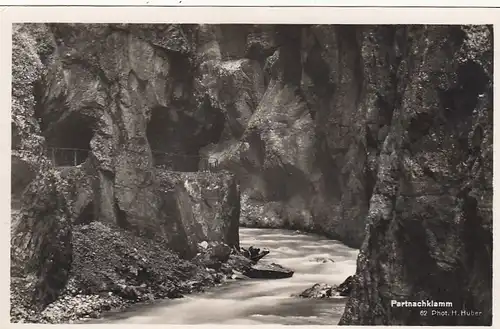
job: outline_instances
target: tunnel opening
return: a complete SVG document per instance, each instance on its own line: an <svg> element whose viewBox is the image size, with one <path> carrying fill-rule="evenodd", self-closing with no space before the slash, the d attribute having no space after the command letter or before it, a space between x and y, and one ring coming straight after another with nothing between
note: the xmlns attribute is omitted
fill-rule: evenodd
<svg viewBox="0 0 500 329"><path fill-rule="evenodd" d="M478 101L478 96L485 92L489 79L480 64L471 61L467 61L458 68L457 73L457 83L455 87L447 90L438 90L440 101L443 108L446 119L451 123L461 121L466 118L472 116L473 112L477 105Z"/></svg>
<svg viewBox="0 0 500 329"><path fill-rule="evenodd" d="M199 103L199 107L193 112L178 111L177 108L156 107L152 109L152 114L147 126L146 134L152 153L155 166L174 171L192 172L199 171L204 159L200 154L200 149L212 143L217 143L221 138L225 125L225 116L221 111L211 106L209 101L206 97ZM182 126L182 130L177 128Z"/></svg>
<svg viewBox="0 0 500 329"><path fill-rule="evenodd" d="M51 127L50 131L45 133L48 147L48 156L54 165L59 167L68 166L76 166L84 163L87 159L91 151L90 142L94 134L93 123L92 119L78 113L74 113L55 125Z"/></svg>
<svg viewBox="0 0 500 329"><path fill-rule="evenodd" d="M196 171L199 162L198 149L194 149L191 145L194 132L192 127L194 126L188 116L173 109L159 106L152 109L152 114L146 129L146 135L152 153L154 165L161 168L174 171ZM183 129L177 129L177 127L183 127Z"/></svg>

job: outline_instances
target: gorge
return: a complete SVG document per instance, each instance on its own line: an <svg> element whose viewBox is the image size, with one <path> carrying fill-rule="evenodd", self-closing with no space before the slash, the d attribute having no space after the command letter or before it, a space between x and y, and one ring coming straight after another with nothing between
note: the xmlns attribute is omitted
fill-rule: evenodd
<svg viewBox="0 0 500 329"><path fill-rule="evenodd" d="M176 297L217 284L219 272L230 263L229 276L236 267L232 251L240 249L240 227L296 230L336 240L359 251L353 284L340 324L350 325L491 325L492 311L493 26L397 25L212 25L146 24L53 24L19 24L13 25L12 86L12 176L11 321L67 322L37 315L64 298L99 299L98 309L117 309L130 294L141 301ZM422 317L417 310L391 308L391 300L422 300L451 301L457 309L483 312L478 317ZM216 270L199 263L200 243L210 243L217 258Z"/></svg>

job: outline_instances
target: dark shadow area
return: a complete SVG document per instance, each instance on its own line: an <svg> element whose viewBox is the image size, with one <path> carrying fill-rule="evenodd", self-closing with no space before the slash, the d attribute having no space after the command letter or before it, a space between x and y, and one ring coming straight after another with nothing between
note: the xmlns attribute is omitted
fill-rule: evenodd
<svg viewBox="0 0 500 329"><path fill-rule="evenodd" d="M279 64L283 73L283 79L284 83L299 87L301 82L302 72L301 57L300 48L296 46L301 43L301 37L303 26L299 25L278 25L276 28L276 40L280 47L280 53Z"/></svg>
<svg viewBox="0 0 500 329"><path fill-rule="evenodd" d="M26 188L36 176L35 172L32 169L29 164L22 160L17 157L13 156L11 159L11 206L14 210L20 208L20 201L22 194Z"/></svg>
<svg viewBox="0 0 500 329"><path fill-rule="evenodd" d="M78 217L75 222L76 225L87 225L96 220L96 214L94 204L93 202L89 202L84 208L83 210Z"/></svg>
<svg viewBox="0 0 500 329"><path fill-rule="evenodd" d="M263 174L266 184L266 197L268 201L285 201L297 195L301 195L307 199L311 194L310 187L310 183L306 175L299 169L288 164L283 164L283 167L274 167L266 170Z"/></svg>
<svg viewBox="0 0 500 329"><path fill-rule="evenodd" d="M170 122L169 116L168 109L164 107L156 107L152 109L152 115L150 121L148 122L146 134L150 147L153 151L169 151L168 146L167 148L168 141L165 140L166 136L164 137L168 131L168 126Z"/></svg>
<svg viewBox="0 0 500 329"><path fill-rule="evenodd" d="M160 166L167 170L191 172L200 170L199 165L201 159L199 153L201 148L212 143L217 143L221 138L225 123L225 116L221 111L212 107L208 98L206 97L200 102L200 106L196 109L194 113L186 113L175 108L156 107L152 109L152 113L151 118L148 124L146 133L149 144L152 151L155 166Z"/></svg>
<svg viewBox="0 0 500 329"><path fill-rule="evenodd" d="M78 113L73 113L52 127L51 126L50 132L45 135L48 147L48 151L47 155L51 160L55 166L75 166L84 163L90 154L90 142L93 136L94 132L92 119Z"/></svg>
<svg viewBox="0 0 500 329"><path fill-rule="evenodd" d="M411 144L418 142L422 137L427 135L434 122L434 118L430 113L422 112L424 113L419 113L415 116L410 119L408 130L408 134L409 140Z"/></svg>
<svg viewBox="0 0 500 329"><path fill-rule="evenodd" d="M325 133L318 130L317 133L318 138L316 139L315 144L316 156L315 160L317 165L320 169L323 176L323 180L325 188L325 192L332 197L341 198L341 186L340 169L336 162L332 156L333 152L329 148L327 140Z"/></svg>
<svg viewBox="0 0 500 329"><path fill-rule="evenodd" d="M117 202L116 200L114 205L117 222L117 224L120 228L127 229L130 227L128 220L127 222L127 217L125 211L121 210L118 204L118 200Z"/></svg>
<svg viewBox="0 0 500 329"><path fill-rule="evenodd" d="M199 162L198 149L191 146L192 142L193 131L190 133L194 124L192 119L177 111L163 107L156 107L152 109L152 115L147 127L146 134L152 153L155 166L160 166L167 170L180 171L196 171ZM182 130L177 128L182 126Z"/></svg>

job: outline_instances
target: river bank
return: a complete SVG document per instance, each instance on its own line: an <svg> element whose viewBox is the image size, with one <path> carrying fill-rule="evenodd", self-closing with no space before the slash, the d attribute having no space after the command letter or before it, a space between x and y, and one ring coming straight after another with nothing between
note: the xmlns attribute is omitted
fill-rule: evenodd
<svg viewBox="0 0 500 329"><path fill-rule="evenodd" d="M163 324L315 324L336 325L342 315L347 298L341 297L318 299L301 298L297 295L316 284L323 282L332 285L339 285L350 275L355 273L357 250L348 247L338 241L328 239L317 235L278 229L270 229L240 228L240 244L245 247L252 245L268 248L271 252L265 258L266 262L275 262L293 270L295 274L290 278L275 280L267 280L251 279L225 283L217 287L208 289L203 293L194 293L179 299L159 300L150 305L133 306L122 312L105 313L102 318L89 321L91 323Z"/></svg>
<svg viewBox="0 0 500 329"><path fill-rule="evenodd" d="M275 280L257 279L235 280L233 268L237 265L230 260L218 270L211 269L182 260L174 255L164 253L162 259L168 262L170 285L168 295L162 297L152 291L154 284L138 289L136 299L110 292L90 294L77 288L73 278L62 295L41 312L21 305L29 305L26 291L34 282L28 278L12 277L12 299L11 322L52 323L136 323L207 324L211 323L224 324L247 324L270 323L301 324L336 324L344 309L346 298L342 297L331 299L306 299L298 297L301 292L317 283L323 282L333 285L337 285L344 281L347 276L354 273L357 250L346 247L342 243L311 234L285 230L240 228L241 243L242 247L256 246L269 248L270 252L265 258L266 262L274 262L296 271L291 278ZM180 269L190 269L189 275L180 275Z"/></svg>
<svg viewBox="0 0 500 329"><path fill-rule="evenodd" d="M14 248L12 252L11 283L11 322L32 323L68 323L99 317L103 312L111 310L118 311L138 303L149 303L155 300L167 298L179 298L186 294L203 291L208 287L218 285L232 276L233 270L239 264L229 261L215 269L204 263L205 259L183 260L174 252L165 247L165 242L160 239L154 240L136 236L126 231L110 228L97 221L88 225L79 226L74 228L71 239L72 253L71 265L67 281L61 282L63 286L60 293L47 305L37 303L38 293L43 287L44 282L30 273L28 265L21 261L23 257L20 251ZM209 257L216 264L217 259ZM54 287L54 281L49 282Z"/></svg>

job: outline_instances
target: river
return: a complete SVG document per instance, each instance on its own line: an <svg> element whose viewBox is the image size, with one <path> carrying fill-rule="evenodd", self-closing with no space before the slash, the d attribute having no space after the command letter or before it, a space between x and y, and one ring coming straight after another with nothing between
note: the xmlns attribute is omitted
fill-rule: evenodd
<svg viewBox="0 0 500 329"><path fill-rule="evenodd" d="M189 295L180 299L165 300L151 305L132 307L126 311L103 319L105 323L154 324L251 324L337 325L346 304L346 298L342 297L326 300L316 300L291 297L316 284L323 282L331 285L343 283L346 277L355 273L358 250L347 247L340 242L309 234L305 234L285 230L240 228L240 239L242 247L266 247L272 252L263 259L280 264L295 271L292 278L273 280L250 280L233 282L212 289L204 293ZM332 259L326 263L318 262L317 258Z"/></svg>

